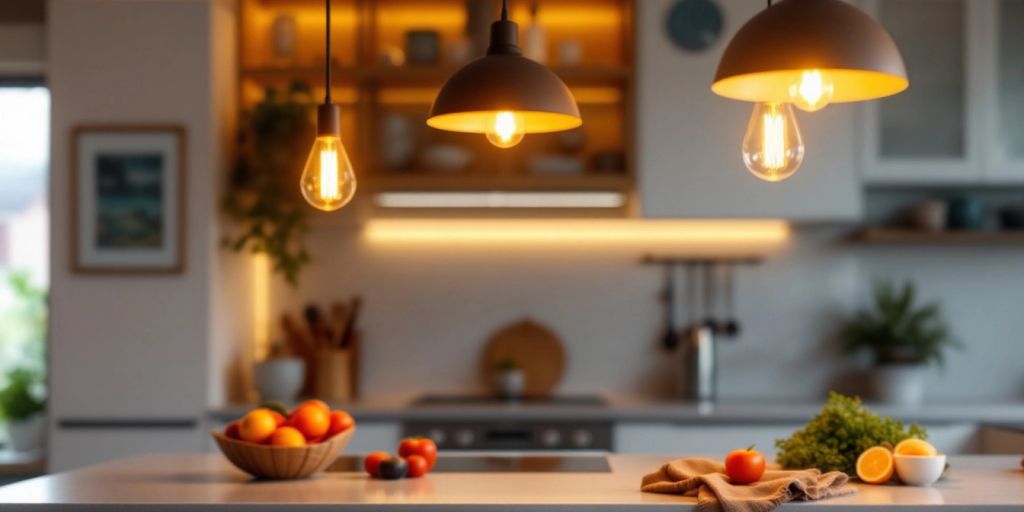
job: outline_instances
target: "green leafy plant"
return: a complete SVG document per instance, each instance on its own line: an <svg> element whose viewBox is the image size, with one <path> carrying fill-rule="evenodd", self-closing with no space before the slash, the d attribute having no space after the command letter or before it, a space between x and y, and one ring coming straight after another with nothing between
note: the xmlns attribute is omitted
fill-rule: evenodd
<svg viewBox="0 0 1024 512"><path fill-rule="evenodd" d="M244 116L236 162L223 201L223 207L228 216L240 226L240 231L224 238L224 245L237 252L267 253L275 272L282 274L290 285L296 286L300 271L311 260L302 240L308 230L306 206L297 185L315 132L311 112L312 99L308 85L296 81L282 94L272 87L267 89L264 99Z"/></svg>
<svg viewBox="0 0 1024 512"><path fill-rule="evenodd" d="M927 439L927 431L914 423L905 429L902 422L873 413L863 406L859 398L843 396L832 391L828 401L818 414L789 438L775 441L778 452L776 461L787 469L817 468L823 471L839 471L855 476L856 458L868 448L886 443L894 445L903 440L911 437Z"/></svg>
<svg viewBox="0 0 1024 512"><path fill-rule="evenodd" d="M45 406L45 386L41 371L23 367L11 369L6 375L6 384L0 391L0 411L6 419L13 421L26 419L44 410Z"/></svg>
<svg viewBox="0 0 1024 512"><path fill-rule="evenodd" d="M913 364L936 363L942 367L944 363L944 350L949 347L962 348L961 344L953 338L943 317L940 305L936 302L916 305L917 293L914 284L908 280L900 286L888 281L877 281L874 286L872 307L856 312L843 326L839 337L846 352L855 352L866 349L873 353L876 364Z"/></svg>
<svg viewBox="0 0 1024 512"><path fill-rule="evenodd" d="M13 298L0 312L0 374L15 366L28 366L42 369L45 362L45 343L47 332L47 295L45 289L37 286L33 283L29 272L21 271L12 271L5 276L6 291Z"/></svg>

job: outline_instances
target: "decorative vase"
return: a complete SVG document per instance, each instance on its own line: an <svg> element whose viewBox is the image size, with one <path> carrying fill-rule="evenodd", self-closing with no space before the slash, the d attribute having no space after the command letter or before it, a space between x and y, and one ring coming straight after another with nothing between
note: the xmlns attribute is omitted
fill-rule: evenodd
<svg viewBox="0 0 1024 512"><path fill-rule="evenodd" d="M497 378L497 385L500 396L506 399L512 400L522 398L525 390L525 373L520 369L507 369L498 371Z"/></svg>
<svg viewBox="0 0 1024 512"><path fill-rule="evenodd" d="M874 367L871 380L873 395L878 402L891 405L910 406L920 405L923 400L925 389L925 381L927 366L920 364L885 364Z"/></svg>
<svg viewBox="0 0 1024 512"><path fill-rule="evenodd" d="M407 168L412 162L416 149L415 133L412 121L407 116L396 114L388 114L381 121L379 126L378 149L378 157L382 166L390 170L401 170Z"/></svg>
<svg viewBox="0 0 1024 512"><path fill-rule="evenodd" d="M46 423L44 414L38 413L27 418L18 420L11 421L8 425L8 435L11 446L15 452L30 452L40 450L43 445L43 435Z"/></svg>
<svg viewBox="0 0 1024 512"><path fill-rule="evenodd" d="M295 53L297 33L297 26L295 18L288 14L283 14L276 17L272 23L271 28L273 47L274 53L277 58L290 63L294 57Z"/></svg>
<svg viewBox="0 0 1024 512"><path fill-rule="evenodd" d="M271 400L285 402L289 402L295 399L302 389L305 382L306 365L303 359L295 357L271 358L254 365L254 384L262 400L266 401Z"/></svg>

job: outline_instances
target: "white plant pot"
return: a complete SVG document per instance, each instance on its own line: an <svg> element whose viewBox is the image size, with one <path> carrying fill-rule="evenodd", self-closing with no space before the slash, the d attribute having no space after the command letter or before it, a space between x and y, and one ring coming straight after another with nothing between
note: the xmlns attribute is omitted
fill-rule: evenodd
<svg viewBox="0 0 1024 512"><path fill-rule="evenodd" d="M305 375L306 369L304 360L300 358L287 357L270 359L254 365L254 384L262 400L266 401L270 400L284 402L289 402L295 399L302 389L305 382Z"/></svg>
<svg viewBox="0 0 1024 512"><path fill-rule="evenodd" d="M506 399L517 399L523 396L525 388L525 374L522 370L516 369L510 370L501 370L497 375L497 383L499 394Z"/></svg>
<svg viewBox="0 0 1024 512"><path fill-rule="evenodd" d="M872 370L872 388L875 399L880 403L907 406L921 405L924 397L927 366L910 364L879 365Z"/></svg>
<svg viewBox="0 0 1024 512"><path fill-rule="evenodd" d="M40 450L43 445L44 430L46 423L44 414L40 413L25 419L13 421L8 424L8 436L10 444L14 451L19 452L30 452Z"/></svg>

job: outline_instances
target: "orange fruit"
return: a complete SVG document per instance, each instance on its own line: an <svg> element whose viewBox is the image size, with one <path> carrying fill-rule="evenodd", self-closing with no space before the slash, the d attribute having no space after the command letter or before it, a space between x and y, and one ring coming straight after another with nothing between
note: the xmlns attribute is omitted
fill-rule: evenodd
<svg viewBox="0 0 1024 512"><path fill-rule="evenodd" d="M317 399L312 399L305 401L298 405L295 410L297 411L298 409L309 405L313 405L323 410L325 413L330 414L331 411L329 405L325 402L321 400Z"/></svg>
<svg viewBox="0 0 1024 512"><path fill-rule="evenodd" d="M909 438L897 444L894 450L894 454L898 455L913 456L936 456L938 453L935 447L926 441L914 438Z"/></svg>
<svg viewBox="0 0 1024 512"><path fill-rule="evenodd" d="M289 447L304 446L306 442L305 438L300 431L293 427L287 426L282 426L284 427L277 428L270 437L269 444L273 446L282 446Z"/></svg>
<svg viewBox="0 0 1024 512"><path fill-rule="evenodd" d="M287 419L283 415L276 411L269 409L263 409L269 411L274 418L278 427L284 426L287 422Z"/></svg>
<svg viewBox="0 0 1024 512"><path fill-rule="evenodd" d="M329 412L326 411L314 404L305 404L298 407L292 414L290 420L290 425L302 433L307 440L317 439L323 437L328 431L330 424Z"/></svg>
<svg viewBox="0 0 1024 512"><path fill-rule="evenodd" d="M892 452L887 447L877 446L868 449L859 456L856 462L856 469L857 475L863 483L874 484L883 484L889 481L893 474L894 470L894 460Z"/></svg>
<svg viewBox="0 0 1024 512"><path fill-rule="evenodd" d="M278 427L276 419L273 412L265 409L257 409L248 413L239 423L239 435L242 440L255 443L263 443L268 439Z"/></svg>
<svg viewBox="0 0 1024 512"><path fill-rule="evenodd" d="M342 432L352 428L355 424L353 417L348 413L344 411L332 411L329 416L329 428L327 433L327 437L331 437Z"/></svg>

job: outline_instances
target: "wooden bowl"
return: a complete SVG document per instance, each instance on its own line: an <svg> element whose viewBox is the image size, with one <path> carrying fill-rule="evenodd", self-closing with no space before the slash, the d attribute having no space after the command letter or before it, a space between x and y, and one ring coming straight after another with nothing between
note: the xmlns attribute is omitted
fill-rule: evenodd
<svg viewBox="0 0 1024 512"><path fill-rule="evenodd" d="M299 447L284 447L256 444L229 438L222 433L215 431L211 433L221 451L230 462L239 469L257 478L281 480L306 478L325 469L334 461L349 442L355 431L353 427L323 442Z"/></svg>

